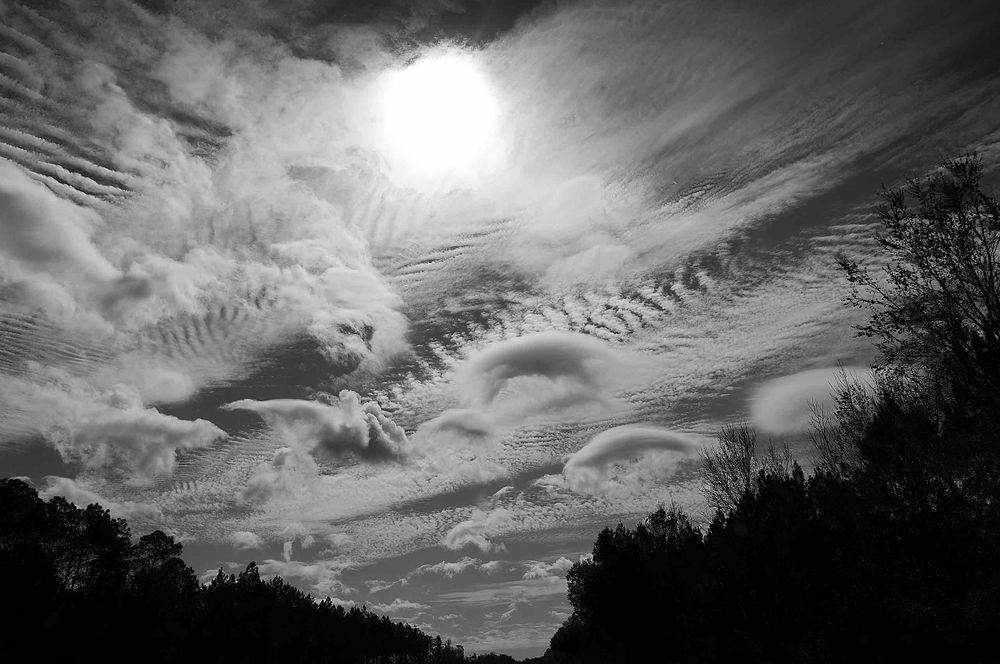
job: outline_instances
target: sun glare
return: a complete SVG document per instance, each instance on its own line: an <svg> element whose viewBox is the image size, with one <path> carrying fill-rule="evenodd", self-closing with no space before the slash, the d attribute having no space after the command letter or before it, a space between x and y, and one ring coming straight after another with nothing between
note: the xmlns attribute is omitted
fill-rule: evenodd
<svg viewBox="0 0 1000 664"><path fill-rule="evenodd" d="M497 104L487 79L473 61L458 54L447 54L441 56L424 58L405 68L384 75L382 94L385 150L390 160L397 169L430 175L459 174L481 165L494 145L497 119Z"/></svg>

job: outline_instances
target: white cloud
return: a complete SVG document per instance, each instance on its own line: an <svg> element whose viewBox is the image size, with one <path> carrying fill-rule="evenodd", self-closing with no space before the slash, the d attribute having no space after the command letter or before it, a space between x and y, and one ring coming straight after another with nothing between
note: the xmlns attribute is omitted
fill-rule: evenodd
<svg viewBox="0 0 1000 664"><path fill-rule="evenodd" d="M666 472L672 472L680 461L693 455L699 447L697 442L687 435L654 426L626 425L606 430L596 435L583 447L567 459L563 469L563 476L571 490L584 493L601 493L608 478L609 467L614 463L625 461L635 456L652 453L665 453L662 466Z"/></svg>
<svg viewBox="0 0 1000 664"><path fill-rule="evenodd" d="M504 563L500 561L491 561L485 562L476 558L464 557L457 561L442 561L437 563L422 565L411 572L407 578L419 575L428 574L440 575L450 579L469 571L482 571L488 574L496 574Z"/></svg>
<svg viewBox="0 0 1000 664"><path fill-rule="evenodd" d="M139 409L121 410L108 408L92 413L77 425L70 435L74 451L83 455L86 464L91 467L107 467L123 462L140 476L145 478L172 473L176 460L176 450L205 447L227 436L225 432L206 420L187 421L163 414L154 409Z"/></svg>
<svg viewBox="0 0 1000 664"><path fill-rule="evenodd" d="M340 532L334 532L323 535L323 539L330 547L322 552L326 553L335 553L343 550L354 544L354 539L346 533Z"/></svg>
<svg viewBox="0 0 1000 664"><path fill-rule="evenodd" d="M447 548L455 550L461 549L467 546L474 546L484 552L501 551L505 549L502 543L495 542L491 539L502 533L512 525L512 514L502 506L487 512L477 509L473 510L470 518L457 524L448 531L442 540L442 544Z"/></svg>
<svg viewBox="0 0 1000 664"><path fill-rule="evenodd" d="M262 505L278 496L290 496L305 491L318 474L318 467L315 460L305 451L287 447L277 449L271 461L260 465L245 487L240 490L239 497L241 501L253 505Z"/></svg>
<svg viewBox="0 0 1000 664"><path fill-rule="evenodd" d="M481 446L494 444L504 434L531 421L555 422L582 416L590 418L623 411L628 407L616 394L630 384L641 382L646 374L638 356L611 346L589 335L566 332L537 332L493 343L475 352L454 371L454 386L463 407L445 410L419 427L413 439L421 441L422 447Z"/></svg>
<svg viewBox="0 0 1000 664"><path fill-rule="evenodd" d="M808 370L768 380L757 386L751 398L750 410L752 423L764 433L779 435L808 432L811 428L816 407L830 414L836 409L836 390L845 381L869 390L873 388L871 368L858 366L846 366Z"/></svg>
<svg viewBox="0 0 1000 664"><path fill-rule="evenodd" d="M262 577L280 576L287 581L296 581L305 585L316 595L322 597L332 594L350 594L355 590L345 585L340 579L344 571L356 565L351 561L340 559L320 560L310 563L291 560L272 560L260 562L259 569Z"/></svg>
<svg viewBox="0 0 1000 664"><path fill-rule="evenodd" d="M92 211L73 204L54 195L44 186L28 177L21 168L4 159L0 159L0 253L17 262L29 274L44 273L55 279L71 285L80 281L94 288L109 285L121 275L92 242L90 235L100 219Z"/></svg>
<svg viewBox="0 0 1000 664"><path fill-rule="evenodd" d="M536 562L528 562L528 571L525 571L522 578L526 580L539 579L556 579L565 576L574 563L566 557L560 557L552 563Z"/></svg>
<svg viewBox="0 0 1000 664"><path fill-rule="evenodd" d="M55 446L66 460L81 461L88 468L124 471L137 480L148 480L159 475L170 475L175 467L177 450L204 448L227 437L225 432L206 420L183 420L144 406L135 389L120 384L106 390L98 390L68 372L29 364L29 370L18 377L8 376L0 385L0 404L18 416L32 421L32 426Z"/></svg>
<svg viewBox="0 0 1000 664"><path fill-rule="evenodd" d="M463 441L492 439L498 431L498 424L492 420L488 414L475 409L467 408L454 408L446 410L436 417L420 425L418 429L420 436L430 438L437 444L450 435L454 436Z"/></svg>
<svg viewBox="0 0 1000 664"><path fill-rule="evenodd" d="M401 578L391 582L380 580L374 580L367 583L370 593L382 592L397 586L408 586L424 577L440 577L451 580L461 576L469 576L483 574L490 576L496 575L513 567L510 563L500 560L486 561L466 556L456 561L442 561L435 563L422 565L414 569Z"/></svg>
<svg viewBox="0 0 1000 664"><path fill-rule="evenodd" d="M92 504L96 504L109 511L112 517L132 520L139 519L150 521L163 521L163 512L157 507L146 503L126 501L122 502L117 502L106 499L82 486L70 478L54 476L45 476L46 486L39 493L40 497L47 500L59 495L77 506L82 508Z"/></svg>
<svg viewBox="0 0 1000 664"><path fill-rule="evenodd" d="M476 354L460 369L459 381L463 388L464 401L471 406L482 408L506 396L505 390L521 394L526 386L531 394L530 405L525 398L521 408L529 412L536 412L550 408L563 408L580 403L603 403L611 400L611 391L618 386L630 364L623 354L591 336L564 332L543 332L506 340L492 344ZM522 383L523 379L531 380L542 379L546 383L541 386Z"/></svg>
<svg viewBox="0 0 1000 664"><path fill-rule="evenodd" d="M429 605L422 604L397 598L388 604L378 603L369 605L370 608L385 613L396 613L410 611L416 611L430 609Z"/></svg>
<svg viewBox="0 0 1000 664"><path fill-rule="evenodd" d="M284 443L320 456L337 457L352 454L365 460L374 461L401 460L408 452L408 442L405 432L383 413L375 402L362 403L358 394L344 389L333 404L293 399L279 399L267 401L242 400L226 404L223 408L227 410L248 410L256 413L281 435Z"/></svg>
<svg viewBox="0 0 1000 664"><path fill-rule="evenodd" d="M263 539L258 535L252 532L246 531L235 531L229 534L229 541L234 548L242 550L247 549L260 549L264 544Z"/></svg>

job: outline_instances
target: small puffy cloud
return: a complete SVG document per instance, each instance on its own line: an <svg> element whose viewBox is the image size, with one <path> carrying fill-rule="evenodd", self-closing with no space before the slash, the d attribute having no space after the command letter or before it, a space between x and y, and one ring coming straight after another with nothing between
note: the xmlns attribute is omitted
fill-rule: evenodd
<svg viewBox="0 0 1000 664"><path fill-rule="evenodd" d="M242 550L247 549L258 549L262 547L264 543L261 537L253 532L245 531L235 531L230 534L228 539L230 543L234 548Z"/></svg>
<svg viewBox="0 0 1000 664"><path fill-rule="evenodd" d="M304 548L310 548L315 544L316 538L301 522L296 521L292 521L281 531L280 535L285 538L292 541L298 540L300 545Z"/></svg>
<svg viewBox="0 0 1000 664"><path fill-rule="evenodd" d="M512 565L502 560L486 561L466 556L456 561L442 561L431 564L424 564L414 569L401 578L391 582L380 580L371 581L367 584L371 593L381 592L397 586L407 586L418 581L423 577L436 576L451 579L461 576L473 576L479 574L492 576L510 569Z"/></svg>
<svg viewBox="0 0 1000 664"><path fill-rule="evenodd" d="M478 509L474 510L470 518L457 524L447 532L442 541L443 545L449 549L458 550L466 546L473 546L485 552L505 550L502 543L495 543L491 539L511 525L513 518L512 514L505 508L499 507L489 512L485 512Z"/></svg>
<svg viewBox="0 0 1000 664"><path fill-rule="evenodd" d="M352 537L346 533L337 532L327 534L324 538L329 545L334 548L342 548L351 545L354 541Z"/></svg>
<svg viewBox="0 0 1000 664"><path fill-rule="evenodd" d="M371 402L362 403L358 394L344 389L333 404L294 399L280 399L265 401L241 400L222 406L227 410L245 410L257 413L266 423L280 434L286 444L309 452L315 455L325 455L333 458L351 455L370 461L400 460L407 454L408 442L405 432L381 411L377 403Z"/></svg>
<svg viewBox="0 0 1000 664"><path fill-rule="evenodd" d="M565 557L560 557L552 563L536 562L528 563L528 570L524 573L522 578L526 580L539 579L547 579L554 580L563 577L573 565L572 561Z"/></svg>
<svg viewBox="0 0 1000 664"><path fill-rule="evenodd" d="M318 475L318 467L315 461L307 452L287 447L277 449L271 461L260 465L240 493L239 498L241 502L253 505L261 505L278 496L292 495L302 490L313 479Z"/></svg>
<svg viewBox="0 0 1000 664"><path fill-rule="evenodd" d="M114 518L139 519L158 521L163 519L162 511L155 506L138 502L115 502L104 498L80 485L74 479L55 476L45 476L44 480L46 485L39 493L40 497L47 500L57 496L61 496L78 507L85 507L91 504L97 504L110 512Z"/></svg>
<svg viewBox="0 0 1000 664"><path fill-rule="evenodd" d="M567 459L562 474L569 488L580 493L601 493L608 478L609 467L617 462L625 461L635 456L653 453L664 455L664 471L673 472L678 462L694 454L699 447L697 442L684 434L654 426L642 425L626 425L609 429L596 435L583 447Z"/></svg>
<svg viewBox="0 0 1000 664"><path fill-rule="evenodd" d="M280 576L287 581L297 581L305 585L316 595L325 597L330 594L349 594L355 590L345 585L340 579L344 571L354 567L354 562L340 559L320 560L310 563L306 563L293 560L266 560L258 566L262 577Z"/></svg>
<svg viewBox="0 0 1000 664"><path fill-rule="evenodd" d="M368 605L369 607L383 613L396 613L408 611L417 611L431 608L427 605L397 598L388 604L382 603Z"/></svg>
<svg viewBox="0 0 1000 664"><path fill-rule="evenodd" d="M492 561L486 562L472 557L464 557L457 561L442 561L437 563L422 565L409 574L408 578L419 575L429 574L440 575L446 578L452 578L469 571L483 571L489 574L493 574L500 570L503 561Z"/></svg>
<svg viewBox="0 0 1000 664"><path fill-rule="evenodd" d="M816 408L832 413L836 406L836 389L845 383L855 384L870 390L873 386L870 367L848 366L807 370L769 380L757 386L751 399L751 420L758 429L767 434L780 435L800 433L810 431Z"/></svg>

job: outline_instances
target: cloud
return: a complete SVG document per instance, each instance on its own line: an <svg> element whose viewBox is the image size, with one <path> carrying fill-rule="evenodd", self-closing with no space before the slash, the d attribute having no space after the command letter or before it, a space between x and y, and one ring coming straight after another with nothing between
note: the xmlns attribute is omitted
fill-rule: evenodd
<svg viewBox="0 0 1000 664"><path fill-rule="evenodd" d="M441 577L450 580L460 576L470 576L480 574L495 575L510 568L511 564L500 560L486 561L466 556L457 561L442 561L431 564L424 564L414 569L401 578L391 582L380 580L375 580L367 582L371 593L381 592L397 586L408 586L415 582L423 577Z"/></svg>
<svg viewBox="0 0 1000 664"><path fill-rule="evenodd" d="M442 561L437 563L422 565L411 572L407 577L429 574L440 575L449 579L470 571L481 571L491 574L497 573L505 564L501 561L484 561L469 557L464 557L458 561Z"/></svg>
<svg viewBox="0 0 1000 664"><path fill-rule="evenodd" d="M489 415L478 410L467 408L454 408L446 410L436 417L420 425L419 431L422 436L429 436L436 440L451 435L457 436L461 440L489 439L497 434L498 424L491 419Z"/></svg>
<svg viewBox="0 0 1000 664"><path fill-rule="evenodd" d="M474 355L461 369L460 383L464 386L464 399L468 404L480 408L495 402L512 383L520 379L543 379L549 384L536 391L544 398L533 407L540 410L550 407L564 407L575 403L602 402L610 398L609 392L614 377L622 375L623 356L604 343L588 335L564 332L542 332L494 343Z"/></svg>
<svg viewBox="0 0 1000 664"><path fill-rule="evenodd" d="M0 159L0 252L15 261L29 273L45 273L61 281L72 284L77 279L94 286L109 284L120 276L119 272L101 253L91 241L90 234L100 220L95 213L55 196L45 187L27 176L21 168L4 159Z"/></svg>
<svg viewBox="0 0 1000 664"><path fill-rule="evenodd" d="M550 421L579 416L592 417L624 410L626 405L616 397L616 393L642 379L643 371L637 356L613 347L589 335L569 332L537 332L493 343L474 353L456 369L453 381L463 407L449 409L420 426L415 437L439 446L493 443L504 433L520 426L533 417Z"/></svg>
<svg viewBox="0 0 1000 664"><path fill-rule="evenodd" d="M564 577L574 563L566 557L560 557L552 563L536 562L530 562L528 570L524 573L522 578L526 580L539 579L545 579L550 580Z"/></svg>
<svg viewBox="0 0 1000 664"><path fill-rule="evenodd" d="M229 541L233 547L240 550L251 549L260 549L264 544L263 539L258 535L252 532L246 531L235 531L229 534Z"/></svg>
<svg viewBox="0 0 1000 664"><path fill-rule="evenodd" d="M346 533L338 532L333 532L325 535L323 539L328 543L330 548L324 551L331 552L335 552L350 546L350 545L354 543L354 539Z"/></svg>
<svg viewBox="0 0 1000 664"><path fill-rule="evenodd" d="M568 457L563 469L563 476L568 486L575 491L585 493L598 493L602 491L608 478L609 467L614 464L642 454L657 453L665 455L662 468L667 472L672 472L680 461L693 455L699 447L698 443L687 435L658 427L642 425L625 425L606 430L596 435L584 447Z"/></svg>
<svg viewBox="0 0 1000 664"><path fill-rule="evenodd" d="M304 491L318 474L318 467L315 460L305 451L287 447L283 447L276 450L271 461L260 465L239 494L240 501L248 504L260 506L279 496L291 496Z"/></svg>
<svg viewBox="0 0 1000 664"><path fill-rule="evenodd" d="M333 404L293 399L279 399L267 401L243 400L230 403L221 408L228 410L248 410L261 416L269 426L278 431L285 443L316 455L335 458L350 455L369 461L400 461L407 455L408 440L404 431L385 415L377 403L371 402L362 403L358 394L344 389Z"/></svg>
<svg viewBox="0 0 1000 664"><path fill-rule="evenodd" d="M310 563L291 560L264 560L259 566L261 576L267 578L275 576L279 576L288 581L297 581L305 585L315 594L321 597L332 594L350 594L355 590L347 586L339 579L344 571L355 566L354 562L342 559L320 560Z"/></svg>
<svg viewBox="0 0 1000 664"><path fill-rule="evenodd" d="M139 502L115 502L104 498L80 485L74 479L55 476L45 476L46 487L38 492L40 497L47 500L59 495L77 506L82 508L92 504L96 504L109 511L112 517L123 518L130 520L139 519L150 521L163 521L163 512L156 506Z"/></svg>
<svg viewBox="0 0 1000 664"><path fill-rule="evenodd" d="M82 455L88 467L107 467L123 463L143 478L171 474L176 463L176 450L206 447L226 437L226 433L210 422L201 419L189 421L160 413L154 409L102 409L78 423L71 434L73 449Z"/></svg>
<svg viewBox="0 0 1000 664"><path fill-rule="evenodd" d="M836 407L836 390L845 381L868 389L872 388L871 368L861 366L846 366L808 370L768 380L760 384L754 389L750 405L751 421L762 432L775 435L782 435L808 432L811 428L816 407L832 414Z"/></svg>
<svg viewBox="0 0 1000 664"><path fill-rule="evenodd" d="M370 608L384 613L396 613L408 611L415 611L429 609L431 606L397 598L388 604L380 603L368 605Z"/></svg>
<svg viewBox="0 0 1000 664"><path fill-rule="evenodd" d="M173 474L178 450L203 448L226 438L226 433L206 419L184 420L143 406L141 398L133 388L121 384L99 391L69 372L31 364L20 376L7 376L0 383L0 405L9 411L11 419L29 419L32 428L51 442L65 460L82 462L88 469L102 469L129 474L133 479L147 481L156 476Z"/></svg>
<svg viewBox="0 0 1000 664"><path fill-rule="evenodd" d="M448 531L441 542L446 548L458 550L468 546L474 546L484 552L505 550L504 544L495 542L491 539L512 525L513 516L506 508L500 507L487 512L478 509L474 509L470 518L457 524Z"/></svg>

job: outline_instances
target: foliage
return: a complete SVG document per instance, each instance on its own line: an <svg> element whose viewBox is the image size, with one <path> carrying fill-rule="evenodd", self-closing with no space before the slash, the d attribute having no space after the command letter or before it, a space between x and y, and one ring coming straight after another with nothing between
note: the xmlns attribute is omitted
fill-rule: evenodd
<svg viewBox="0 0 1000 664"><path fill-rule="evenodd" d="M466 662L460 646L444 644L413 627L359 608L346 609L327 599L320 603L277 577L265 582L253 562L237 575L220 572L209 584L200 586L193 570L181 560L182 546L159 530L133 541L126 523L95 504L81 510L60 497L43 502L32 487L19 480L0 478L0 567L8 572L4 617L5 637L0 642L0 661L12 661L20 653L34 652L43 661L142 659L151 662L303 662L412 664Z"/></svg>

